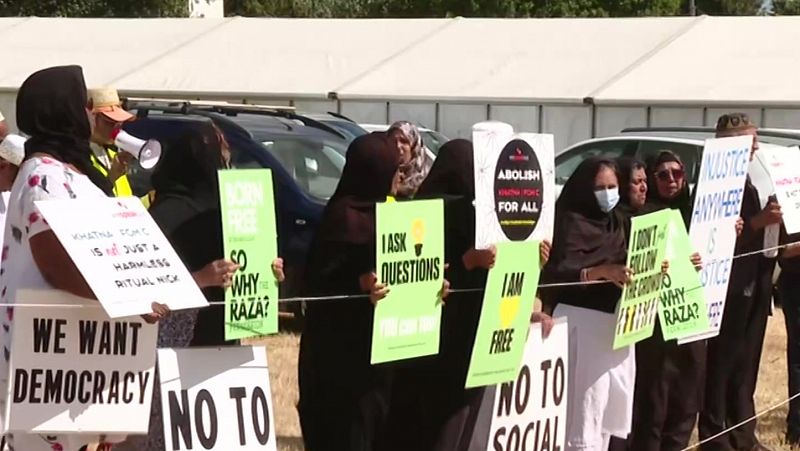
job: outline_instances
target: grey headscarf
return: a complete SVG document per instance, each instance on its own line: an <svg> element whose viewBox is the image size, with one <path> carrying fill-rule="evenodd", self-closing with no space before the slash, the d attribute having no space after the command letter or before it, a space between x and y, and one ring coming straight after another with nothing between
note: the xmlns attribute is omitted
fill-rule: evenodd
<svg viewBox="0 0 800 451"><path fill-rule="evenodd" d="M403 176L403 181L397 193L398 197L412 197L424 180L432 167L433 161L428 155L428 151L424 145L421 134L416 126L406 121L398 121L391 125L387 132L390 134L396 130L401 132L411 144L411 157L409 161L400 167L400 171Z"/></svg>

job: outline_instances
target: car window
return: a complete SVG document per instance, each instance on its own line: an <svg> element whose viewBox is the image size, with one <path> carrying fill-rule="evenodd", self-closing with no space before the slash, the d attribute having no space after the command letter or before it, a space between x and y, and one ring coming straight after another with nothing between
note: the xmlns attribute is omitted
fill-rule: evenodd
<svg viewBox="0 0 800 451"><path fill-rule="evenodd" d="M440 147L447 142L447 138L439 133L432 131L423 131L421 133L424 145L435 155L437 155Z"/></svg>
<svg viewBox="0 0 800 451"><path fill-rule="evenodd" d="M326 200L332 196L340 178L346 160L340 148L332 143L303 139L282 138L280 139L263 141L262 143L266 149L283 167L293 178L300 187L315 198Z"/></svg>
<svg viewBox="0 0 800 451"><path fill-rule="evenodd" d="M598 142L591 142L572 149L566 153L558 156L555 162L556 183L562 185L566 182L582 161L588 158L596 156L604 156L610 158L615 159L634 152L636 148L636 141L600 141Z"/></svg>
<svg viewBox="0 0 800 451"><path fill-rule="evenodd" d="M687 178L692 185L696 183L702 152L702 147L690 144L670 142L668 141L641 141L636 153L636 157L647 163L649 159L653 158L658 155L661 151L666 150L672 151L680 157L684 164L684 167L687 173Z"/></svg>

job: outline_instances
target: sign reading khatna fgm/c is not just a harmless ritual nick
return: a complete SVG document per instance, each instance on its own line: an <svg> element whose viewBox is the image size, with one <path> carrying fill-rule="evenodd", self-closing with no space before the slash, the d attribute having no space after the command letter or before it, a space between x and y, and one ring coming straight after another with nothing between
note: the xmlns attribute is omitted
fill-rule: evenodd
<svg viewBox="0 0 800 451"><path fill-rule="evenodd" d="M371 360L373 364L399 360L438 353L442 302L440 295L444 278L444 233L443 204L442 200L420 200L378 204L376 208L376 262L378 282L386 285L391 292L375 306Z"/></svg>
<svg viewBox="0 0 800 451"><path fill-rule="evenodd" d="M662 264L664 260L667 232L670 220L670 210L663 210L645 215L632 218L627 259L627 265L633 272L632 281L623 288L622 295L617 307L617 322L614 339L613 348L617 349L634 344L649 337L653 334L662 284Z"/></svg>
<svg viewBox="0 0 800 451"><path fill-rule="evenodd" d="M489 272L483 300L481 313L466 382L466 388L491 385L509 381L516 377L524 349L539 278L539 242L535 241L507 242L497 244L496 264Z"/></svg>
<svg viewBox="0 0 800 451"><path fill-rule="evenodd" d="M272 177L270 169L245 169L236 171L224 170L218 172L222 216L223 220L224 252L228 258L238 264L239 268L233 277L231 289L226 290L225 307L225 340L231 340L278 333L278 284L272 271L272 261L277 258L277 242Z"/></svg>

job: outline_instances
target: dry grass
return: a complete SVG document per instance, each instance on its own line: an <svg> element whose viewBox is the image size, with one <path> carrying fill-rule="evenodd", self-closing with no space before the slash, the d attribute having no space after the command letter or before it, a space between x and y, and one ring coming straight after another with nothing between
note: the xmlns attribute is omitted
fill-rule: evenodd
<svg viewBox="0 0 800 451"><path fill-rule="evenodd" d="M298 336L294 334L284 333L262 340L268 349L271 387L275 409L275 418L278 437L278 447L280 451L303 451L302 442L296 409L297 395L297 376ZM787 399L786 359L785 350L786 345L784 320L781 311L776 309L775 315L770 318L761 365L759 382L757 390L757 410L760 411ZM786 407L785 405L761 417L757 431L762 442L775 450L789 450L784 441Z"/></svg>

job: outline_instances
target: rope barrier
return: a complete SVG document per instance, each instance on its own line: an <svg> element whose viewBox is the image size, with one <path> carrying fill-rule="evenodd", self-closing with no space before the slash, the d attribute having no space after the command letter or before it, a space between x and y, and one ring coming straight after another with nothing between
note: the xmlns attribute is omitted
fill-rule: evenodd
<svg viewBox="0 0 800 451"><path fill-rule="evenodd" d="M800 393L796 393L787 399L768 408L743 421L701 441L700 441L685 448L681 451L689 451L695 449L704 444L722 436L750 422L755 420L764 415L786 404L799 397L800 397Z"/></svg>
<svg viewBox="0 0 800 451"><path fill-rule="evenodd" d="M296 297L282 298L278 299L278 303L309 302L334 301L338 300L359 299L365 299L370 296L367 294L356 294L352 295L339 295L308 297ZM101 305L83 305L19 303L0 303L0 307L70 308L101 308ZM538 285L538 288L548 288L592 285L612 283L611 281L603 280L596 280L592 281L583 281L542 284ZM790 243L771 247L736 255L731 258L733 260L759 254L765 252L783 249L797 243ZM456 288L448 290L450 294L457 293L468 293L483 292L484 288L460 289ZM211 301L208 305L225 305L225 301ZM690 291L701 289L702 286L686 289ZM702 262L706 264L711 262Z"/></svg>

